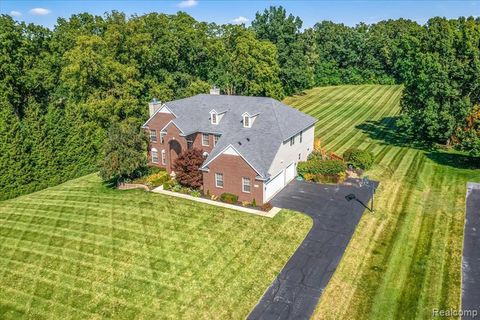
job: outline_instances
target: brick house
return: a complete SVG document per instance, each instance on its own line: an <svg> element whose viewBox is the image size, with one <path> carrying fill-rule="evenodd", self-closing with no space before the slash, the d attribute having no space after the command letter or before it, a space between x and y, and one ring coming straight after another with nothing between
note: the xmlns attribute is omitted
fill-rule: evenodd
<svg viewBox="0 0 480 320"><path fill-rule="evenodd" d="M216 195L226 192L238 195L240 201L255 201L259 205L268 201L296 176L296 166L299 161L305 161L313 149L315 119L272 98L220 95L218 89L213 89L209 94L201 94L187 98L163 103L153 100L149 105L150 117L143 126L149 135L148 159L149 165L163 167L171 174L174 161L183 150L198 148L204 152L205 160L201 168L203 175L203 190Z"/></svg>

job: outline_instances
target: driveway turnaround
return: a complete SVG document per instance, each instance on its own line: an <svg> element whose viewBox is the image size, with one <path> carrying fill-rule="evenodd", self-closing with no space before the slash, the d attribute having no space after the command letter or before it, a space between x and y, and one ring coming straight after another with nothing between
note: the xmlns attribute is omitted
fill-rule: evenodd
<svg viewBox="0 0 480 320"><path fill-rule="evenodd" d="M276 196L271 202L274 206L303 212L313 218L313 226L304 240L249 315L247 319L309 319L313 312L323 291L328 283L340 261L354 231L372 195L372 186L359 187L358 184L348 185L325 185L299 181L293 181Z"/></svg>
<svg viewBox="0 0 480 320"><path fill-rule="evenodd" d="M474 319L475 311L478 318L480 315L480 183L468 183L467 187L466 210L466 217L464 231L464 244L462 264L462 319Z"/></svg>

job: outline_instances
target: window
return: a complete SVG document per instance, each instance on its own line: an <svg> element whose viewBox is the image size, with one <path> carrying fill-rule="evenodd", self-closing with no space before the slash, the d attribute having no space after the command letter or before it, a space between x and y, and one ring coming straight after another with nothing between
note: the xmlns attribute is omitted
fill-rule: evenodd
<svg viewBox="0 0 480 320"><path fill-rule="evenodd" d="M218 121L217 116L217 115L216 113L212 113L211 116L211 123L214 124L218 124L217 119Z"/></svg>
<svg viewBox="0 0 480 320"><path fill-rule="evenodd" d="M155 142L157 141L157 137L156 130L150 130L150 142Z"/></svg>
<svg viewBox="0 0 480 320"><path fill-rule="evenodd" d="M163 144L164 144L164 142L166 134L165 132L161 132L160 135L160 143Z"/></svg>
<svg viewBox="0 0 480 320"><path fill-rule="evenodd" d="M243 126L247 128L251 127L250 126L250 117L246 115L245 115L243 119Z"/></svg>
<svg viewBox="0 0 480 320"><path fill-rule="evenodd" d="M161 159L162 165L166 165L166 155L165 150L162 150L161 153Z"/></svg>
<svg viewBox="0 0 480 320"><path fill-rule="evenodd" d="M303 139L303 134L302 136L303 132L304 131L301 131L299 137L300 143L302 143Z"/></svg>
<svg viewBox="0 0 480 320"><path fill-rule="evenodd" d="M224 184L223 178L223 174L221 173L215 173L215 183L216 187L221 188L223 188Z"/></svg>
<svg viewBox="0 0 480 320"><path fill-rule="evenodd" d="M301 158L301 153L299 153L298 156L298 160L302 159Z"/></svg>
<svg viewBox="0 0 480 320"><path fill-rule="evenodd" d="M295 136L294 136L290 138L290 146L293 146L295 143Z"/></svg>
<svg viewBox="0 0 480 320"><path fill-rule="evenodd" d="M158 153L157 149L153 148L151 150L151 158L153 163L158 163Z"/></svg>
<svg viewBox="0 0 480 320"><path fill-rule="evenodd" d="M202 133L202 146L209 146L209 135L204 133Z"/></svg>
<svg viewBox="0 0 480 320"><path fill-rule="evenodd" d="M215 145L217 144L220 137L220 135L214 135L214 136L213 146L217 146Z"/></svg>
<svg viewBox="0 0 480 320"><path fill-rule="evenodd" d="M242 191L246 193L250 193L250 179L245 177L243 177L242 180Z"/></svg>

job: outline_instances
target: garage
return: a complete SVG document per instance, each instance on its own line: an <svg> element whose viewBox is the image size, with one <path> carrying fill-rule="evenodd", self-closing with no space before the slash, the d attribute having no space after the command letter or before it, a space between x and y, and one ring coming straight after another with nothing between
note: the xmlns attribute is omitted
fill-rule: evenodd
<svg viewBox="0 0 480 320"><path fill-rule="evenodd" d="M281 190L282 190L284 186L288 184L295 176L295 166L292 162L287 168L283 170L265 184L264 201L265 203L269 200Z"/></svg>
<svg viewBox="0 0 480 320"><path fill-rule="evenodd" d="M296 164L292 163L285 169L285 184L287 184L292 180L295 178L295 165Z"/></svg>

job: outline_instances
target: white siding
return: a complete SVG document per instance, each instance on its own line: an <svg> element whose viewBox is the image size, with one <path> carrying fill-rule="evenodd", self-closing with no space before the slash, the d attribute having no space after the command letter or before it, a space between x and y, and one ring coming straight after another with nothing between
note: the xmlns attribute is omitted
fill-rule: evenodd
<svg viewBox="0 0 480 320"><path fill-rule="evenodd" d="M272 176L276 176L279 172L283 170L293 162L296 164L301 161L306 161L309 154L313 151L314 141L314 125L302 132L302 143L300 143L300 139L299 134L296 135L295 140L295 144L292 146L290 146L290 139L282 143L273 161L269 170L269 174ZM300 160L299 160L298 156L300 153Z"/></svg>

